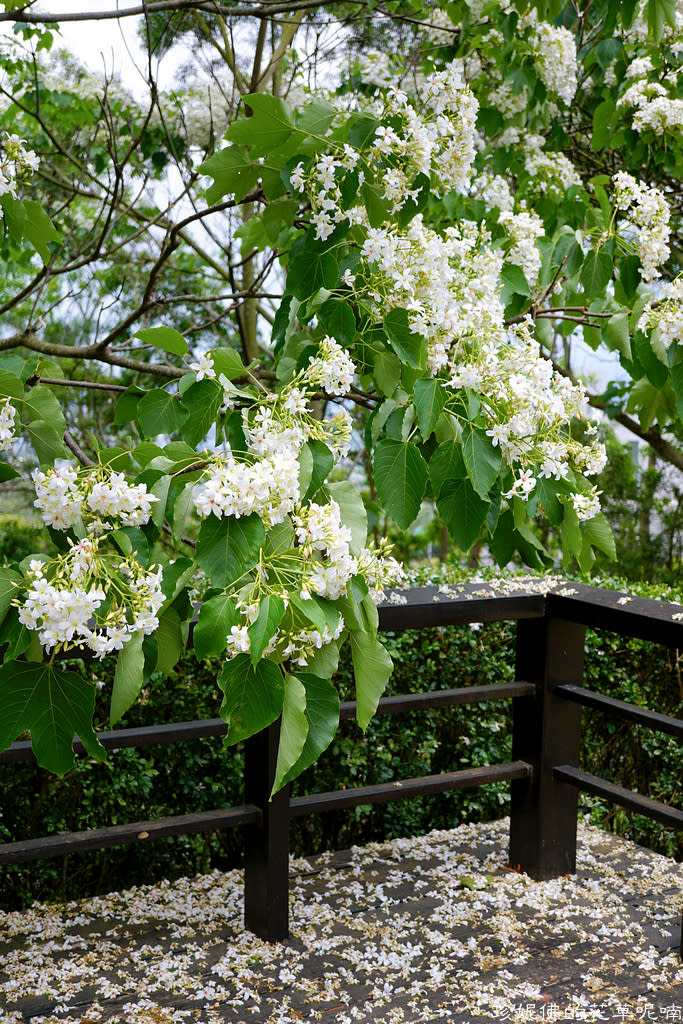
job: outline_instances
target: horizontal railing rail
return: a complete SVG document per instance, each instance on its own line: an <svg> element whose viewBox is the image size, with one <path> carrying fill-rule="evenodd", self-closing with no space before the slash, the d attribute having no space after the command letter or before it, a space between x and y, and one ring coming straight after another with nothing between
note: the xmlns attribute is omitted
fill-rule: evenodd
<svg viewBox="0 0 683 1024"><path fill-rule="evenodd" d="M510 762L291 798L288 786L270 798L276 763L279 732L278 722L245 742L244 801L243 805L0 844L0 865L185 834L239 827L245 832L245 924L264 938L281 939L288 935L288 885L289 821L300 816L503 782L511 784L510 864L538 879L573 873L576 866L576 829L579 789L597 795L676 829L683 829L683 811L581 770L579 763L582 708L592 708L677 737L683 736L683 721L586 689L583 685L584 638L586 626L683 648L683 628L679 606L574 584L547 592L495 593L491 585L480 583L447 588L422 588L406 592L405 603L384 605L379 608L379 629L396 631L478 622L517 620L515 681L385 697L379 702L378 714L394 714L500 700L513 701L512 757ZM141 747L225 736L226 724L219 718L102 732L99 740L109 750ZM18 762L33 759L30 741L20 740L0 754L0 762ZM355 701L341 703L341 720L355 716ZM81 756L86 751L76 736L73 749Z"/></svg>

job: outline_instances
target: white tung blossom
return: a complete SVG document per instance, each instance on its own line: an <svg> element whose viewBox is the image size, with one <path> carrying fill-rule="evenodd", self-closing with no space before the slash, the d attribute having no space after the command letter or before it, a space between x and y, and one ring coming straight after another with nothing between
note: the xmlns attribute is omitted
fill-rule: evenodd
<svg viewBox="0 0 683 1024"><path fill-rule="evenodd" d="M14 438L14 423L16 411L9 398L6 398L0 406L0 450L8 450Z"/></svg>
<svg viewBox="0 0 683 1024"><path fill-rule="evenodd" d="M636 228L636 238L635 243L641 263L641 272L645 281L652 281L657 275L657 270L669 258L670 216L670 209L665 196L659 189L645 185L626 172L620 171L613 176L614 199L617 209L628 214L628 219Z"/></svg>

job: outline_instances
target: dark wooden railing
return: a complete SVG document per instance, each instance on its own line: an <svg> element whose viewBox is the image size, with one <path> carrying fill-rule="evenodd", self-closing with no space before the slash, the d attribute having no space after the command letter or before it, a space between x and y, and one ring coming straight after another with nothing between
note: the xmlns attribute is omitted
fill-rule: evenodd
<svg viewBox="0 0 683 1024"><path fill-rule="evenodd" d="M683 829L683 812L584 771L579 764L582 707L595 708L621 719L683 738L682 721L583 688L584 628L603 629L683 649L683 623L677 618L679 606L574 584L545 594L525 592L498 596L485 584L469 584L442 594L430 587L408 591L406 604L380 607L380 629L399 630L498 620L517 620L515 681L382 698L377 712L385 714L505 699L513 700L512 761L447 773L291 798L288 786L269 799L276 763L279 725L275 724L245 743L245 805L79 832L0 844L0 865L178 835L241 826L245 831L245 926L260 936L275 941L288 936L288 885L289 821L293 817L506 781L511 783L510 865L540 880L575 872L578 791L590 792L676 829ZM225 735L225 724L218 719L118 730L99 737L106 748L138 747ZM0 755L3 762L33 759L30 742L18 741ZM355 715L355 702L342 703L341 718ZM77 739L74 748L85 753Z"/></svg>

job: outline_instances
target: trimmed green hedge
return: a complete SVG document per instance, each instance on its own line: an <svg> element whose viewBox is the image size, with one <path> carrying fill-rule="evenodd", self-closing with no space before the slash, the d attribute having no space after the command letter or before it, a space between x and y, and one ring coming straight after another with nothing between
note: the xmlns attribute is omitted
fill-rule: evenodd
<svg viewBox="0 0 683 1024"><path fill-rule="evenodd" d="M28 764L0 765L0 840L5 841L226 806L242 801L242 758L240 748L223 750L220 739L112 752L105 766L85 761L62 780ZM377 717L363 737L353 722L346 723L329 750L296 784L295 793L323 791L507 760L510 756L509 701L444 710ZM5 908L26 906L36 899L64 899L240 864L241 836L238 830L202 836L189 836L5 868L0 877L0 901ZM292 849L300 855L449 826L465 821L492 820L507 813L507 786L503 784L482 789L358 808L300 819L292 823ZM396 665L390 692L434 689L507 680L513 678L515 624L497 623L479 627L451 627L384 635ZM584 763L592 771L666 802L680 802L683 776L683 752L674 738L647 732L591 712L584 713ZM586 685L676 716L683 712L683 697L676 653L644 642L588 633L586 656ZM217 716L220 699L212 672L190 657L183 661L173 680L156 679L121 725L130 726ZM591 798L582 798L582 808L591 820L661 852L683 859L683 839L653 822L606 806ZM343 697L351 696L350 664L342 663L337 681ZM99 667L104 690L110 683L105 665ZM105 728L103 700L100 724Z"/></svg>

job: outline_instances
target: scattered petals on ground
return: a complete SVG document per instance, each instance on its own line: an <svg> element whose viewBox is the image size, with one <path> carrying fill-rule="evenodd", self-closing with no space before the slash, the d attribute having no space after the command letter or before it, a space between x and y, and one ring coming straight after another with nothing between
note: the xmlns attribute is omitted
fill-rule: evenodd
<svg viewBox="0 0 683 1024"><path fill-rule="evenodd" d="M398 1024L511 1020L538 1021L680 1019L666 1016L683 1005L683 967L678 956L683 880L683 866L598 830L581 826L577 875L538 883L506 867L507 822L473 825L291 862L291 940L269 945L242 928L242 872L217 873L144 887L60 906L37 905L29 911L0 914L0 1024L148 1024L242 1022L316 1022Z"/></svg>

